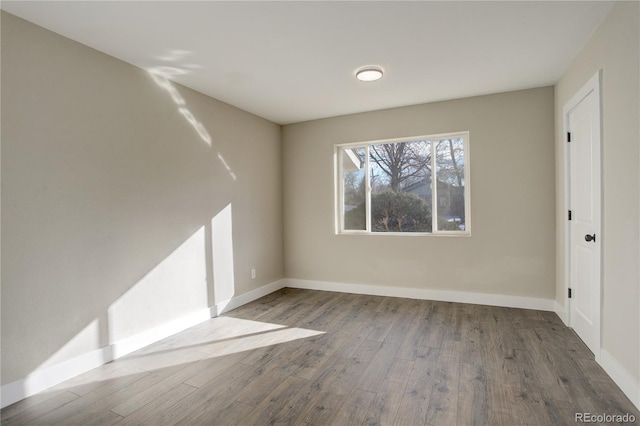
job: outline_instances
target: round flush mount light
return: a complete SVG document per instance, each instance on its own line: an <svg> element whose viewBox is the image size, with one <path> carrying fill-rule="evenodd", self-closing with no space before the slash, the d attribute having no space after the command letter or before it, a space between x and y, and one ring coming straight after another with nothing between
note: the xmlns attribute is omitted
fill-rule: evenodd
<svg viewBox="0 0 640 426"><path fill-rule="evenodd" d="M374 81L380 79L383 75L383 71L382 67L376 66L366 66L360 68L356 70L355 75L358 80L363 81L369 82L370 81Z"/></svg>

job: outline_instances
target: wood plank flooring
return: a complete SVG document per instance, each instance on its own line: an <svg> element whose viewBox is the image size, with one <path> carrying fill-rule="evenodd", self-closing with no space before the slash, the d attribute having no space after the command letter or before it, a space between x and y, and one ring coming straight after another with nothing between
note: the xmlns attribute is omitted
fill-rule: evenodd
<svg viewBox="0 0 640 426"><path fill-rule="evenodd" d="M463 304L290 289L286 288L75 378L1 410L2 425L271 425L575 425L574 412L618 414L632 413L640 423L640 413L596 363L593 356L573 332L565 327L554 313Z"/></svg>

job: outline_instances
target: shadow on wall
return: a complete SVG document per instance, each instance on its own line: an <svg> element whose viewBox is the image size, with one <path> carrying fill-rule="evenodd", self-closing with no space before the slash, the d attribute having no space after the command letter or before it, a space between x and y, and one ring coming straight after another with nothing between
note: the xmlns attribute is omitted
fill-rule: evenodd
<svg viewBox="0 0 640 426"><path fill-rule="evenodd" d="M151 141L140 142L139 128L131 134L116 128L109 137L123 144L109 149L116 151L129 143L131 147L126 154L117 154L110 158L91 158L96 171L82 165L88 176L74 175L75 180L60 178L56 170L67 162L77 168L72 151L62 152L58 158L45 158L46 152L36 160L50 165L59 162L41 175L54 178L43 198L28 202L31 215L15 222L23 226L15 229L15 235L38 234L41 226L48 228L38 238L29 236L21 247L17 247L9 266L12 276L20 276L24 283L10 285L14 302L2 307L10 321L3 328L3 345L13 346L12 351L3 351L3 374L11 383L3 385L3 393L30 395L56 383L31 379L34 374L84 356L106 362L140 347L139 342L129 343L130 338L173 320L196 313L201 315L216 303L230 300L235 293L233 237L232 186L238 178L214 142L208 130L189 108L187 103L162 70L150 70L153 81L168 93L179 113L195 131L202 143L185 145L184 141L194 140L187 127L174 120L161 96L144 93L156 103L147 114L160 129L144 130L146 135L169 130L162 143L149 152ZM137 164L116 161L127 156L141 157ZM37 211L36 203L52 206L46 214ZM109 127L96 113L89 112L100 126ZM27 225L42 221L45 216L48 222L34 228ZM54 268L41 268L44 259ZM57 140L54 132L49 141L53 146ZM80 135L82 143L94 136ZM159 117L153 113L169 117L165 123ZM59 152L71 148L61 145ZM130 85L141 84L139 78ZM100 146L85 149L105 149Z"/></svg>

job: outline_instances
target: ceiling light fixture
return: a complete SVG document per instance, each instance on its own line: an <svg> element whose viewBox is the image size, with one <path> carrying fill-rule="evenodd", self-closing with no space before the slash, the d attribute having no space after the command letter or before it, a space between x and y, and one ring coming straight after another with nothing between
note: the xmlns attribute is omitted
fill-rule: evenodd
<svg viewBox="0 0 640 426"><path fill-rule="evenodd" d="M383 71L382 67L376 66L365 66L357 69L355 75L358 80L363 81L369 82L370 81L374 81L380 79L383 75Z"/></svg>

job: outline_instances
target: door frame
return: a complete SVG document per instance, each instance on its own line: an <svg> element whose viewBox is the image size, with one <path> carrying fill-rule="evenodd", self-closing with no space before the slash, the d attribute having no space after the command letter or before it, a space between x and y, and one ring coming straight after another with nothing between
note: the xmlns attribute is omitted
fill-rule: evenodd
<svg viewBox="0 0 640 426"><path fill-rule="evenodd" d="M565 323L570 327L572 326L572 312L571 301L568 296L571 280L571 228L567 215L570 208L571 195L570 186L570 170L571 161L570 144L566 141L569 129L569 113L588 95L593 93L598 112L597 129L597 148L595 153L598 170L595 170L599 184L600 190L598 195L599 206L596 219L597 227L596 231L599 242L594 248L596 257L599 261L597 279L598 288L594 293L597 299L594 304L599 308L596 316L594 325L597 329L597 346L594 354L596 362L600 361L602 342L602 284L603 280L602 267L603 263L602 252L603 241L602 230L603 191L602 178L602 114L601 91L601 78L602 70L600 69L589 80L564 106L562 114L563 123L562 134L565 160L564 165L564 186L565 194L563 214L566 222L564 240L565 257L564 268L564 288L565 300L564 307L566 319Z"/></svg>

